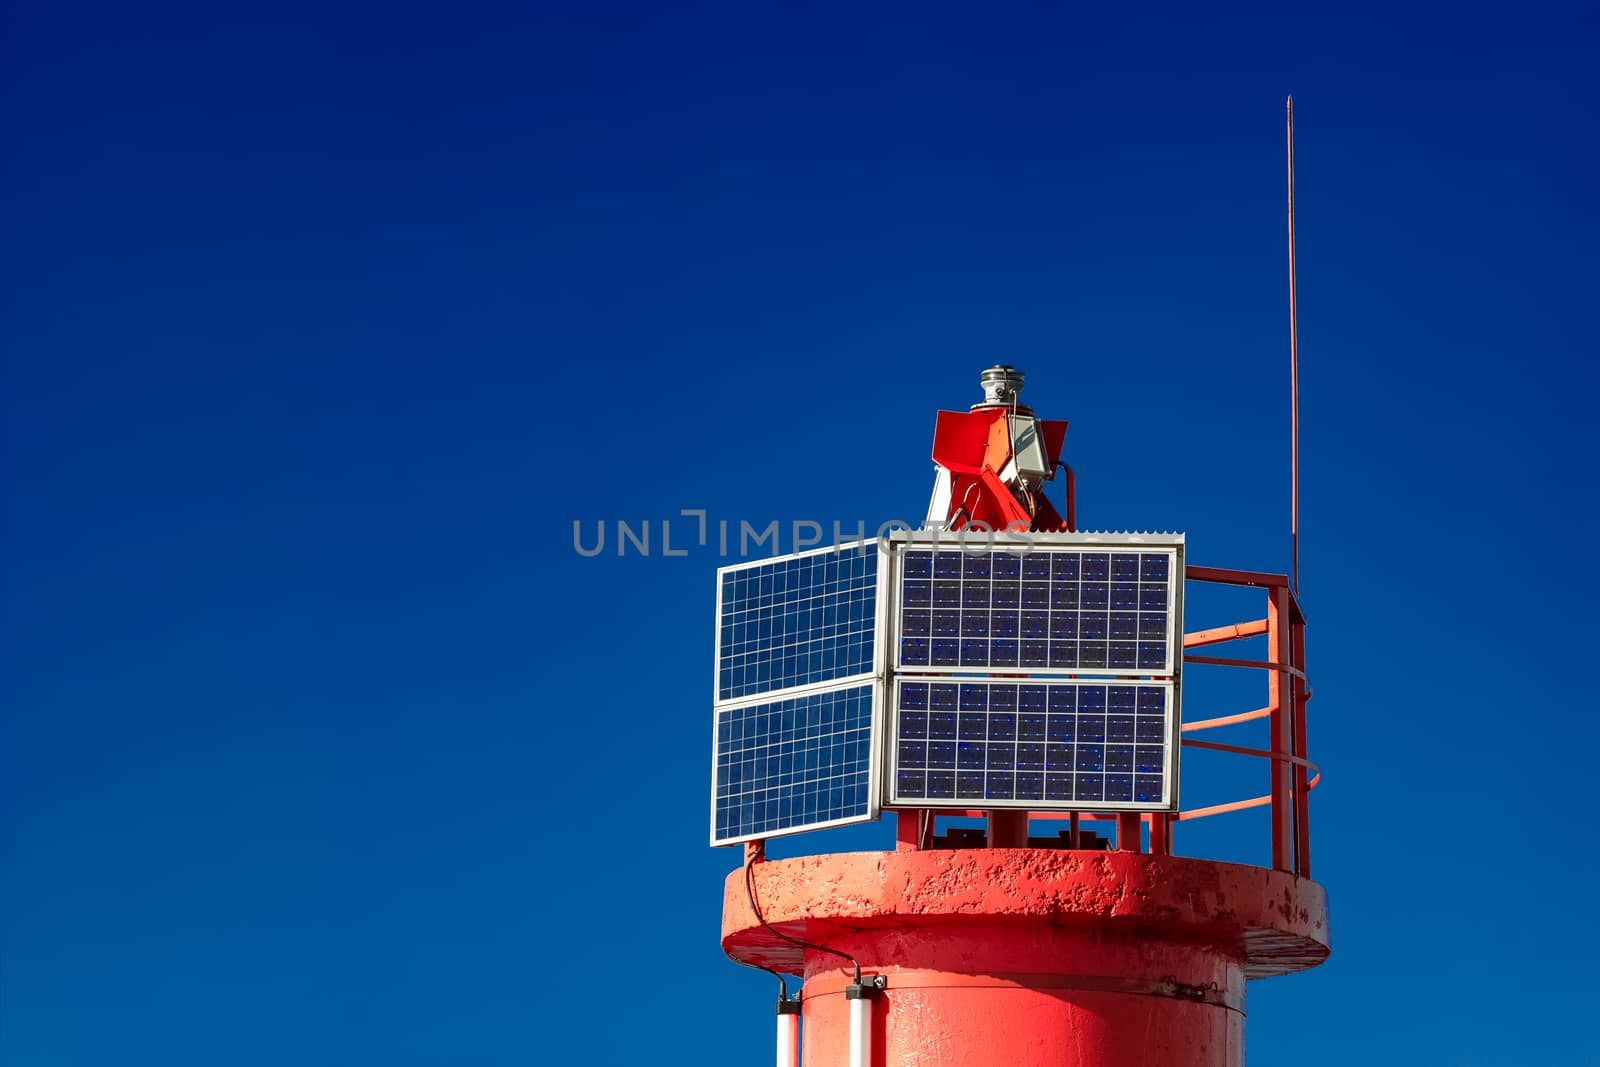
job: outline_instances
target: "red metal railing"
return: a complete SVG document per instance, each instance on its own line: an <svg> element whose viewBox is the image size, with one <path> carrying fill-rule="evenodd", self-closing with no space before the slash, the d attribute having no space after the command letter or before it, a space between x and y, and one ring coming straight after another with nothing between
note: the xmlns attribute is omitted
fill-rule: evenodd
<svg viewBox="0 0 1600 1067"><path fill-rule="evenodd" d="M1260 669L1269 672L1268 706L1254 711L1185 723L1181 730L1187 734L1262 718L1268 719L1269 748L1255 749L1183 737L1182 745L1261 758L1269 761L1269 790L1265 795L1181 812L1167 818L1191 820L1270 804L1272 867L1310 877L1309 815L1308 794L1320 780L1320 771L1309 761L1306 737L1306 706L1311 696L1304 665L1304 619L1286 576L1198 567L1186 568L1187 580L1263 588L1268 595L1267 618L1184 636L1186 650L1265 634L1271 659L1265 661L1185 654L1185 662Z"/></svg>

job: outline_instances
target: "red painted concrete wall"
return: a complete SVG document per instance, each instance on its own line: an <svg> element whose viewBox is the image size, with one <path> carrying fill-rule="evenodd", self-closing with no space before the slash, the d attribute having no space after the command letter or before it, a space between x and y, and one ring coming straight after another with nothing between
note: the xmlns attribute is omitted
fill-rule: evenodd
<svg viewBox="0 0 1600 1067"><path fill-rule="evenodd" d="M1109 1067L1228 1065L1242 1063L1245 980L1312 967L1328 953L1326 901L1320 886L1289 874L1252 867L1146 854L1019 849L974 849L819 856L757 864L754 882L764 918L782 933L854 955L866 974L885 974L888 984L875 1004L874 1065L893 1067L915 1064L1090 1065ZM843 1064L846 1056L848 963L825 953L801 950L768 933L754 917L740 869L725 886L724 945L736 957L804 976L804 1053L811 1065Z"/></svg>

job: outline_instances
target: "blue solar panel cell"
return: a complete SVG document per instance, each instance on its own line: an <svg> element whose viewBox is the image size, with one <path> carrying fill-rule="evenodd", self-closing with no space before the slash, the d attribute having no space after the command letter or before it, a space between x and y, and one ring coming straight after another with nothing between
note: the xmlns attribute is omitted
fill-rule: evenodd
<svg viewBox="0 0 1600 1067"><path fill-rule="evenodd" d="M719 843L770 835L871 816L872 684L865 684L718 710L712 841Z"/></svg>
<svg viewBox="0 0 1600 1067"><path fill-rule="evenodd" d="M1059 679L900 679L896 683L896 746L892 802L910 805L958 801L1027 803L1162 807L1168 805L1167 740L1174 726L1170 710L1171 683L1136 681L1084 681Z"/></svg>
<svg viewBox="0 0 1600 1067"><path fill-rule="evenodd" d="M1174 667L1170 548L1112 552L1035 544L1025 555L1006 549L964 551L911 545L902 553L896 666L907 669L986 672L1097 671L1127 674L1172 674Z"/></svg>
<svg viewBox="0 0 1600 1067"><path fill-rule="evenodd" d="M720 576L717 698L722 701L871 673L874 668L878 553L870 542L865 549L848 547L724 571Z"/></svg>

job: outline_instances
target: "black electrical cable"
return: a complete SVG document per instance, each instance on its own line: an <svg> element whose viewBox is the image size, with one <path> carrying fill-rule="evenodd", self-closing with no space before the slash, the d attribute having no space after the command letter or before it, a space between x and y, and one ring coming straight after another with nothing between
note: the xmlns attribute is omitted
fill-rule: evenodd
<svg viewBox="0 0 1600 1067"><path fill-rule="evenodd" d="M811 949L840 957L852 963L855 984L861 985L861 971L858 961L848 953L791 937L777 930L766 921L757 902L753 886L753 869L754 855L745 863L745 879L750 906L758 921L770 934L786 942L805 949Z"/></svg>
<svg viewBox="0 0 1600 1067"><path fill-rule="evenodd" d="M780 1001L789 1001L789 996L785 977L781 972L757 963L747 962L736 957L724 947L723 951L726 957L737 964L768 973L778 980L780 988Z"/></svg>
<svg viewBox="0 0 1600 1067"><path fill-rule="evenodd" d="M754 963L748 963L738 959L724 949L724 954L732 961L742 966L763 971L777 978L780 986L780 1000L785 1001L789 1000L785 976L776 970Z"/></svg>
<svg viewBox="0 0 1600 1067"><path fill-rule="evenodd" d="M1064 481L1065 511L1062 517L1068 532L1076 532L1075 485L1075 474L1071 467L1058 457L1051 471L1052 480L1055 467L1060 467L1066 474Z"/></svg>

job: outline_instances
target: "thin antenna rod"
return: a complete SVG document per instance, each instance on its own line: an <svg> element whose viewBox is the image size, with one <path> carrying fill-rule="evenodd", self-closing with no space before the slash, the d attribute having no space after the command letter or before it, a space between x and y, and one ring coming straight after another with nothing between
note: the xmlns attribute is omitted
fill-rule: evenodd
<svg viewBox="0 0 1600 1067"><path fill-rule="evenodd" d="M1288 243L1291 364L1291 587L1297 597L1299 590L1298 507L1299 488L1298 467L1298 372L1295 243L1293 106L1291 94L1286 101L1288 198Z"/></svg>

